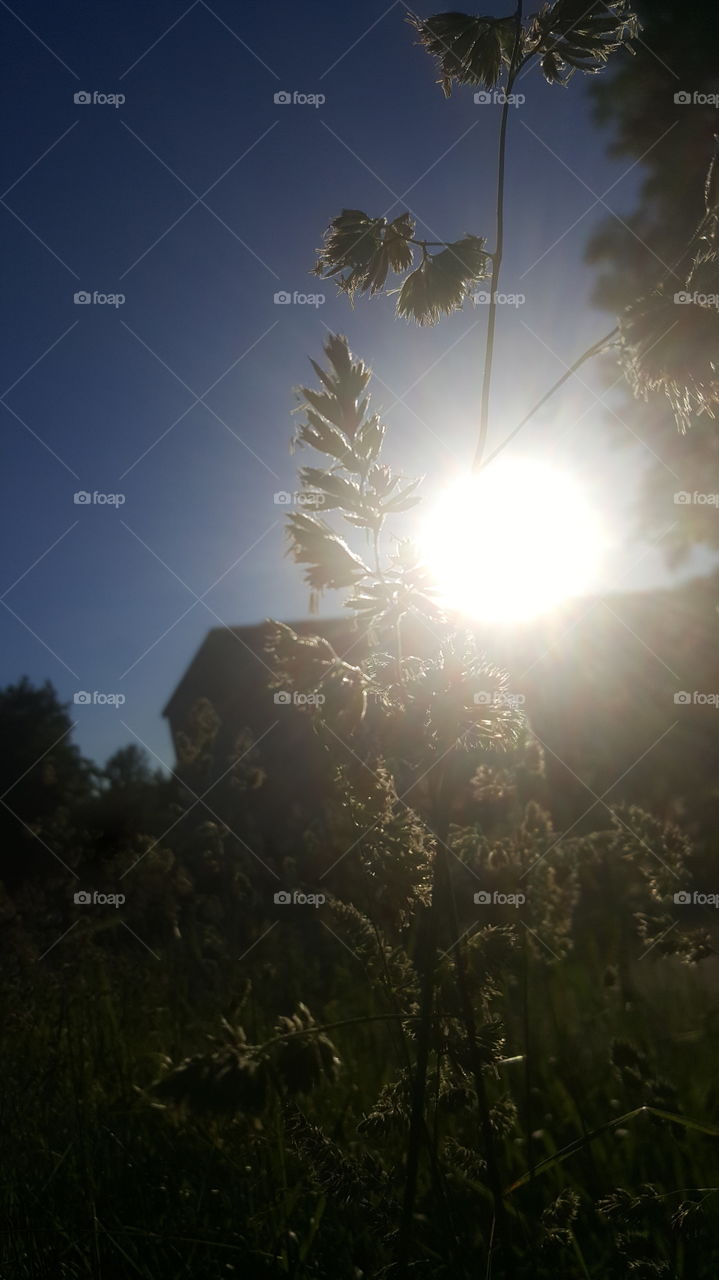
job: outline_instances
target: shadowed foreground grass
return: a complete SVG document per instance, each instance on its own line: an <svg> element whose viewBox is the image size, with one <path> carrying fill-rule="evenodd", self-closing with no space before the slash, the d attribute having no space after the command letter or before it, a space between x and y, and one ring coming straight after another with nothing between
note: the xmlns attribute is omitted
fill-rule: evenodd
<svg viewBox="0 0 719 1280"><path fill-rule="evenodd" d="M262 1119L221 1115L198 1118L163 1108L148 1091L166 1061L203 1050L224 1016L232 1019L251 976L254 987L242 1010L242 1023L252 1038L272 1035L273 1016L260 1011L288 1012L295 996L285 976L301 966L303 992L319 1022L334 1023L371 1013L371 994L342 959L333 973L269 943L250 961L202 972L181 941L151 958L129 940L114 953L92 940L67 938L40 964L29 954L13 965L2 996L3 1280L153 1278L246 1276L342 1277L389 1275L375 1225L343 1184L343 1169L318 1171L317 1150L297 1126L297 1111L350 1158L379 1151L398 1188L404 1133L401 1123L357 1134L366 1101L397 1076L395 1027L390 1020L339 1026L331 1034L343 1067L336 1081L290 1104L274 1101ZM552 969L529 968L525 992L511 985L506 992L508 1062L488 1080L493 1102L512 1100L498 1145L507 1186L537 1166L536 1176L506 1197L521 1275L544 1277L675 1276L711 1280L719 1273L718 1139L643 1111L619 1124L618 1119L644 1105L710 1126L716 1122L719 1033L715 976L705 964L690 970L672 960L648 956L617 980L585 936L570 959ZM424 1188L418 1226L431 1261L415 1274L452 1275L441 1248L444 1232L481 1255L490 1207L486 1189L471 1174L472 1133L456 1129L457 1172L444 1179L445 1205ZM561 1222L568 1192L577 1195L576 1216ZM452 1134L452 1117L437 1119Z"/></svg>

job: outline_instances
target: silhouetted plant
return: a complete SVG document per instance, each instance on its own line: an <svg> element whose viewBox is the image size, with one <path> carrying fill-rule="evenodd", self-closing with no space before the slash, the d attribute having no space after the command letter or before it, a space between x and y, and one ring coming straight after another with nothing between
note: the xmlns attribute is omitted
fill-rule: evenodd
<svg viewBox="0 0 719 1280"><path fill-rule="evenodd" d="M303 417L293 443L323 456L324 465L298 468L304 510L288 517L289 553L304 567L314 603L318 591L340 589L368 653L354 662L339 655L325 637L300 636L276 622L268 640L277 686L306 694L316 731L335 767L335 786L316 834L309 831L302 865L333 867L339 891L327 898L333 929L364 967L386 1017L400 1029L398 1072L385 1082L357 1128L389 1177L382 1151L406 1142L404 1201L398 1233L384 1233L384 1250L397 1253L401 1268L430 1248L432 1233L415 1222L417 1196L466 1176L491 1192L498 1233L504 1229L503 1275L517 1264L507 1222L501 1147L517 1133L518 1113L513 1098L492 1098L491 1080L502 1073L507 1040L501 1013L505 984L520 982L528 964L539 970L558 964L575 946L573 922L585 874L604 862L625 866L626 917L635 939L649 942L671 904L678 879L688 874L692 853L684 836L636 809L617 810L612 833L561 839L535 795L543 766L538 746L526 742L524 722L507 697L507 676L479 653L472 633L457 633L437 603L412 543L394 537L397 552L384 552L393 522L419 499L418 482L398 475L381 461L387 427L370 409L370 371L350 353L346 339L331 334L325 345L326 367L312 363L323 390L301 389ZM658 952L694 962L709 952L705 935L675 927ZM547 1250L571 1247L572 1196L543 1219ZM408 650L409 619L429 625L438 645L429 657ZM664 1113L677 1111L673 1095L646 1080L635 1100ZM462 900L468 878L481 887L482 921ZM348 526L342 532L307 507L311 500ZM458 768L467 751L475 753L475 777ZM524 908L501 906L529 884ZM473 824L458 814L474 804L483 818ZM478 1257L489 1249L489 1233L475 1241ZM349 871L340 865L348 848L357 856ZM421 1174L421 1151L427 1152L428 1170Z"/></svg>
<svg viewBox="0 0 719 1280"><path fill-rule="evenodd" d="M324 465L299 468L304 509L288 518L289 553L304 569L314 609L319 592L340 589L371 654L353 665L322 639L300 638L278 623L270 645L280 685L327 696L315 714L316 729L337 761L337 780L359 837L366 808L340 764L340 746L376 776L381 770L393 801L409 796L413 812L426 829L427 867L432 870L429 903L416 895L415 954L418 982L400 994L387 982L385 995L402 1020L404 1065L366 1113L359 1131L378 1142L406 1132L403 1201L398 1232L387 1237L401 1277L432 1254L432 1228L416 1216L422 1150L427 1151L429 1184L441 1203L449 1178L448 1156L492 1197L493 1217L475 1259L491 1252L496 1227L504 1276L514 1275L518 1256L512 1245L498 1143L517 1124L515 1104L491 1102L487 1076L499 1073L505 1036L495 1008L506 980L526 980L530 956L539 967L557 960L572 946L572 921L584 867L607 855L602 836L562 842L538 804L530 802L507 835L452 822L461 785L456 763L464 750L515 749L524 735L521 717L498 698L477 704L480 682L504 692L507 680L477 650L473 635L456 634L433 597L432 586L411 543L400 539L393 555L382 555L387 522L417 502L417 481L398 476L380 460L386 428L369 406L369 369L351 355L347 340L332 334L325 345L326 368L312 362L322 390L301 389L303 417L294 442L324 455ZM455 84L494 87L506 76L500 135L496 245L491 252L477 236L439 244L416 239L414 220L406 213L391 221L348 209L331 222L314 271L335 279L348 297L384 292L390 272L401 279L396 313L426 325L461 307L475 281L492 274L476 467L483 464L488 425L498 284L504 247L504 181L509 103L518 70L536 56L547 81L565 83L577 70L594 73L637 34L637 20L627 3L582 5L572 0L559 0L524 22L521 2L512 19L472 18L458 13L413 20L425 48L438 59L445 95ZM654 352L638 313L591 347L543 398L542 403L587 359L614 345L626 360L635 388L662 387L686 418L687 402L711 412L714 364L692 351L692 370L677 371L677 349ZM504 899L532 872L532 899L520 947L515 925L494 911L483 929L462 928L452 857L484 885L480 901ZM633 813L616 817L616 836L650 898L662 903L670 887L643 856L649 818ZM547 1247L570 1247L578 1203L570 1193L545 1210L541 1223ZM437 636L437 649L431 658L407 652L405 623L411 617L422 619ZM362 552L308 505L312 502L366 534ZM361 955L378 924L368 909L366 926L347 904ZM677 938L672 950L691 962L705 953L699 941ZM643 1107L666 1113L672 1096L645 1090ZM650 835L671 850L681 838L655 824ZM484 766L474 788L492 794L491 772ZM441 1238L454 1258L450 1211ZM652 936L647 915L637 912L640 937ZM692 274L711 269L706 255L693 258ZM467 1128L479 1137L472 1147L460 1140ZM714 322L709 314L689 323L702 329ZM526 1095L531 1099L530 1064L526 1060ZM381 845L385 826L375 818L374 828ZM435 1099L433 1121L428 1104L432 1079ZM451 1116L453 1129L443 1133L444 1118Z"/></svg>

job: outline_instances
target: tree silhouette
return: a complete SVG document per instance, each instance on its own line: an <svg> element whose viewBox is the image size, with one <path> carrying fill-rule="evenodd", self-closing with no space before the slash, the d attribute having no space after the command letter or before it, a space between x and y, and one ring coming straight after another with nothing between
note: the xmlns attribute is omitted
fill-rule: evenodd
<svg viewBox="0 0 719 1280"><path fill-rule="evenodd" d="M677 270L670 293L687 289L677 262L694 230L704 222L704 238L699 250L715 252L718 171L713 171L705 194L706 173L717 147L716 74L714 51L716 12L709 0L664 0L660 5L646 1L637 5L644 30L632 63L617 62L591 87L596 122L609 131L609 151L631 163L640 161L644 177L637 207L624 218L624 225L609 217L591 239L586 258L600 269L594 296L597 304L617 313L651 291L664 263ZM694 543L719 547L719 524L714 506L694 500L676 507L674 493L703 494L718 487L711 478L719 473L719 433L712 417L689 414L686 438L678 437L672 413L657 395L646 404L626 398L620 414L648 446L646 474L637 508L637 521L641 534L664 535L660 544L673 564L686 557ZM620 445L635 440L615 418L607 425ZM702 345L700 332L686 337L689 356ZM715 356L719 347L715 322L709 336ZM678 317L675 310L655 337L659 337ZM670 333L666 339L670 357L677 337ZM717 294L716 273L705 292ZM712 210L713 225L706 225L706 209ZM608 366L608 379L615 384L617 375Z"/></svg>
<svg viewBox="0 0 719 1280"><path fill-rule="evenodd" d="M93 795L98 779L98 770L82 757L78 747L70 739L72 724L67 705L61 703L50 681L38 688L24 678L0 691L0 846L2 850L0 879L10 888L53 867L53 858L46 841L50 826Z"/></svg>

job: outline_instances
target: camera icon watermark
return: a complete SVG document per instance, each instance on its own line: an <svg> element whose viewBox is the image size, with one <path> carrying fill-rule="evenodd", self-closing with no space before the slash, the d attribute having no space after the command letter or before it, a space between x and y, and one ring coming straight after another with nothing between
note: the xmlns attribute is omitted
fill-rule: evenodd
<svg viewBox="0 0 719 1280"><path fill-rule="evenodd" d="M322 293L304 293L296 290L292 292L281 290L274 293L274 301L275 305L301 305L314 306L316 309L325 304L326 296Z"/></svg>
<svg viewBox="0 0 719 1280"><path fill-rule="evenodd" d="M75 505L104 505L118 507L126 502L126 495L118 493L115 494L96 491L76 491L73 496L73 501Z"/></svg>
<svg viewBox="0 0 719 1280"><path fill-rule="evenodd" d="M313 693L307 694L295 692L291 693L287 691L278 691L274 693L274 704L280 706L322 706L326 700L325 695Z"/></svg>
<svg viewBox="0 0 719 1280"><path fill-rule="evenodd" d="M73 299L75 305L101 305L114 306L116 309L124 304L126 300L126 295L119 293L105 293L95 290L91 292L86 290L82 290L74 292Z"/></svg>
<svg viewBox="0 0 719 1280"><path fill-rule="evenodd" d="M491 892L486 890L482 890L474 892L473 899L475 905L484 906L492 905L507 906L518 908L526 903L526 895L522 893L505 893L498 891Z"/></svg>
<svg viewBox="0 0 719 1280"><path fill-rule="evenodd" d="M112 706L116 709L125 704L126 698L124 694L120 693L105 693L101 691L89 691L81 690L75 692L73 699L74 705L86 706L93 705L108 706Z"/></svg>
<svg viewBox="0 0 719 1280"><path fill-rule="evenodd" d="M73 96L74 103L78 105L108 105L113 106L117 109L125 103L126 99L125 95L121 93L105 93L98 91L76 91Z"/></svg>
<svg viewBox="0 0 719 1280"><path fill-rule="evenodd" d="M324 94L318 93L304 93L297 91L278 91L274 93L274 103L277 105L296 105L311 106L318 108L326 103L326 98Z"/></svg>
<svg viewBox="0 0 719 1280"><path fill-rule="evenodd" d="M107 894L96 891L84 891L80 890L73 894L75 905L110 905L117 908L125 903L126 899L125 894Z"/></svg>
<svg viewBox="0 0 719 1280"><path fill-rule="evenodd" d="M326 902L326 896L323 894L308 894L298 891L288 892L290 891L281 890L274 893L274 903L280 905L305 905L312 906L316 908L322 905Z"/></svg>

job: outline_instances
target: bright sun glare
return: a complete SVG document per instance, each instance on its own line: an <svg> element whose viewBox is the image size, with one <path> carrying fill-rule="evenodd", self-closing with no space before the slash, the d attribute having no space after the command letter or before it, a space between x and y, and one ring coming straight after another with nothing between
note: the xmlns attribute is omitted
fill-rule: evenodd
<svg viewBox="0 0 719 1280"><path fill-rule="evenodd" d="M491 463L478 474L459 478L443 493L427 517L419 537L423 558L433 574L445 606L479 620L502 622L526 620L548 612L561 603L592 589L604 546L601 528L575 480L554 467L533 461L507 459Z"/></svg>

